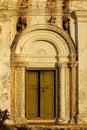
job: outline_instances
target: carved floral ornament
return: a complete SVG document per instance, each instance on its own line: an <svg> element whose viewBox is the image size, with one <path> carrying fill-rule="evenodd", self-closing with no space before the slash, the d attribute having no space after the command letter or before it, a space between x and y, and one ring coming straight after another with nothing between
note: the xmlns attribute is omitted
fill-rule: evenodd
<svg viewBox="0 0 87 130"><path fill-rule="evenodd" d="M14 9L21 7L19 6L23 7L24 5L24 7L28 6L28 8L32 6L32 0L0 0L0 8L8 7L9 8L16 8ZM79 1L75 0L69 0L69 4L70 10L87 10L87 1L85 0L77 0ZM58 1L54 0L47 0L46 5L48 6L46 7L52 8L56 7L56 4L58 9L59 8L61 7L61 4L63 6L61 1L63 0L58 0L60 1L56 0ZM56 3L57 1L57 4Z"/></svg>
<svg viewBox="0 0 87 130"><path fill-rule="evenodd" d="M56 7L56 0L47 0L46 3L46 7L52 9Z"/></svg>
<svg viewBox="0 0 87 130"><path fill-rule="evenodd" d="M17 6L20 8L31 8L32 7L32 3L31 0L20 0L17 2Z"/></svg>
<svg viewBox="0 0 87 130"><path fill-rule="evenodd" d="M0 0L0 8L5 8L3 7L12 8L16 8L14 9L18 8L23 7L25 8L30 7L32 6L31 1L32 0Z"/></svg>
<svg viewBox="0 0 87 130"><path fill-rule="evenodd" d="M64 5L62 4L61 0L60 1L56 0L58 1L54 0L35 0L35 3L34 0L0 0L0 8L10 8L8 9L12 8L11 9L26 8L30 8L30 10L32 6L35 10L36 7L42 8L41 9L46 7L52 9L56 8L55 7L59 9L60 8L62 8L60 7Z"/></svg>

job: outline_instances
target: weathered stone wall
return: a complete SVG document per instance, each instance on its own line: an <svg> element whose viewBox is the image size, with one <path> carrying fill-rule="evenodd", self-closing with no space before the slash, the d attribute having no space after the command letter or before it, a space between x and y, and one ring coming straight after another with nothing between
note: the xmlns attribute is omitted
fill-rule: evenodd
<svg viewBox="0 0 87 130"><path fill-rule="evenodd" d="M78 40L77 46L78 50L78 59L79 63L78 68L78 87L79 93L78 97L80 98L78 98L79 102L79 121L80 123L83 122L87 121L87 103L86 105L87 99L87 64L86 60L87 54L87 37L86 33L87 27L87 18L86 11L78 11L76 12L77 20L77 24L78 30L77 34Z"/></svg>
<svg viewBox="0 0 87 130"><path fill-rule="evenodd" d="M10 72L10 21L9 21L2 16L1 15L0 22L0 108L2 109L6 109L7 107L10 111L10 80L9 76Z"/></svg>
<svg viewBox="0 0 87 130"><path fill-rule="evenodd" d="M61 126L56 126L58 125L54 126L51 126L47 125L49 126L42 125L44 126L39 125L35 125L31 126L32 125L27 125L23 124L25 125L21 124L23 125L13 125L4 127L4 129L5 130L87 130L87 129L86 125L85 128L82 124L82 126L76 126L78 125L72 126L73 125L69 126L71 125ZM3 130L3 129L0 129L1 130Z"/></svg>
<svg viewBox="0 0 87 130"><path fill-rule="evenodd" d="M11 93L12 88L10 88L10 47L16 35L19 33L16 28L17 26L17 21L19 17L21 17L26 18L27 22L27 27L23 28L22 32L26 28L36 25L45 24L46 26L50 24L54 26L56 26L62 29L63 29L62 24L62 16L68 15L67 16L69 17L70 21L70 36L74 42L75 48L76 46L78 64L77 81L76 80L77 86L77 96L78 102L77 100L78 123L87 123L87 75L87 64L86 60L87 54L87 8L87 1L85 0L73 0L67 1L67 3L65 9L65 11L63 7L64 1L62 0L54 2L52 5L48 6L47 7L46 0L33 0L28 1L27 5L24 1L21 5L21 1L13 0L10 1L6 0L7 1L1 0L0 3L0 51L0 108L3 109L8 108L10 112L11 109L16 113L15 112L11 107L14 107L14 104L10 104L10 101L14 99L10 98L10 91L13 98L14 96L12 92ZM75 11L74 12L74 13L71 12Z"/></svg>

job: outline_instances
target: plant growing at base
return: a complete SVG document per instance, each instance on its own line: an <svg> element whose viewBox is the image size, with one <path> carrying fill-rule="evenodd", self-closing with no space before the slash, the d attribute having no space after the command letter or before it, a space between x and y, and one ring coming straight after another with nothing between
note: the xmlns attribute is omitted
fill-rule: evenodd
<svg viewBox="0 0 87 130"><path fill-rule="evenodd" d="M4 123L6 119L9 119L9 114L7 113L9 113L7 109L6 108L3 112L0 108L0 128L4 126Z"/></svg>

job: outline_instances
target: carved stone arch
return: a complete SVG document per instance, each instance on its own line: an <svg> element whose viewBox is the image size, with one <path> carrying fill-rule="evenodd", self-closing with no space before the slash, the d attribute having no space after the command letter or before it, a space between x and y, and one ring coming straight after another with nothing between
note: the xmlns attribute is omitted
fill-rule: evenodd
<svg viewBox="0 0 87 130"><path fill-rule="evenodd" d="M18 47L20 43L22 45L24 40L25 43L25 38L27 41L28 37L29 35L30 37L30 33L34 32L35 34L35 31L37 36L37 32L41 31L45 31L50 32L48 31L52 32L56 37L56 34L58 38L59 36L61 40L62 38L62 42L63 40L67 45L68 49L71 55L71 53L76 53L75 50L74 43L73 42L66 32L60 28L59 28L55 26L47 25L48 26L44 25L34 25L36 26L29 27L22 32L17 38L16 36L16 42L18 43L19 41ZM16 43L16 48L18 48L17 45ZM13 47L15 45L12 45L12 49ZM33 36L32 34L31 37ZM22 40L22 44L21 42Z"/></svg>
<svg viewBox="0 0 87 130"><path fill-rule="evenodd" d="M54 26L48 25L50 26L42 25L36 25L32 27L29 27L22 32L22 33L17 36L16 37L12 45L11 46L11 54L14 54L12 55L16 54L20 55L22 53L23 55L24 49L23 47L27 46L26 45L30 46L29 44L35 43L34 42L39 40L40 41L47 41L51 44L48 44L54 46L55 50L57 51L57 55L56 56L60 57L57 59L61 59L61 56L59 55L63 55L62 56L66 57L67 61L75 60L76 56L75 48L73 43L71 39L66 32L61 29ZM70 60L69 58L70 56Z"/></svg>
<svg viewBox="0 0 87 130"><path fill-rule="evenodd" d="M18 116L20 121L20 119L25 119L25 69L30 67L45 68L57 68L59 71L59 77L58 81L60 97L59 98L60 102L59 103L60 110L61 110L56 117L57 121L64 123L68 123L70 119L70 121L75 121L74 117L76 116L76 97L75 93L76 89L76 81L75 83L76 75L76 53L74 45L71 39L66 32L59 28L54 26L48 25L35 25L35 26L27 28L20 34L15 39L11 47L11 93L13 93L12 97L11 106L11 112L13 116L13 119ZM72 101L70 100L70 96L68 95L71 95L72 99ZM70 104L72 108L70 110ZM20 93L20 94L17 93L21 92Z"/></svg>

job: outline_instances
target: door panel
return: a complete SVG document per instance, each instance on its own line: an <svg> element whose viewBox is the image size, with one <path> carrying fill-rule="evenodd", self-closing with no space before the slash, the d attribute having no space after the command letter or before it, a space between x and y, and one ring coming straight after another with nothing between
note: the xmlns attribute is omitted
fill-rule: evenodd
<svg viewBox="0 0 87 130"><path fill-rule="evenodd" d="M48 117L49 118L50 117L54 117L54 71L41 71L40 74L40 116L43 117Z"/></svg>
<svg viewBox="0 0 87 130"><path fill-rule="evenodd" d="M31 117L37 117L38 115L38 72L28 71L26 71L26 115L27 119Z"/></svg>
<svg viewBox="0 0 87 130"><path fill-rule="evenodd" d="M53 71L26 71L26 99L25 103L26 111L26 118L29 119L31 117L42 117L49 118L54 117L54 78L55 72Z"/></svg>

